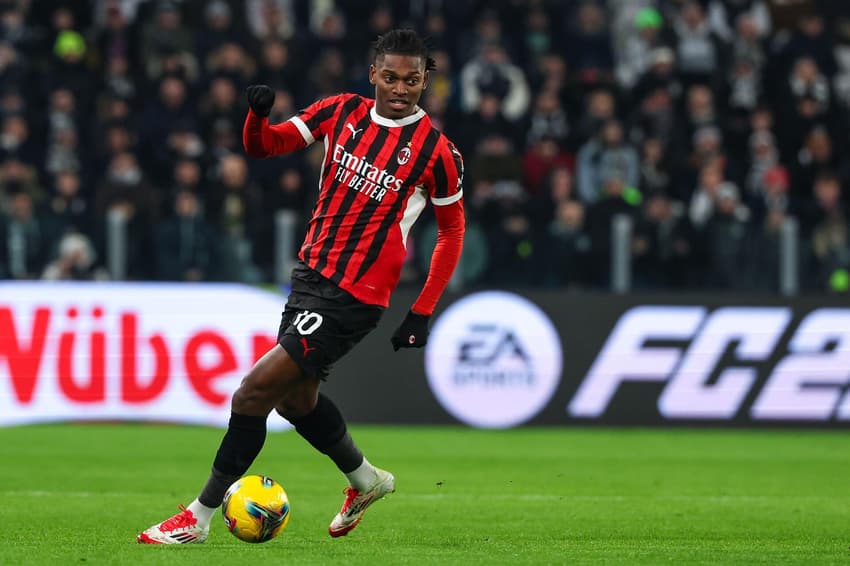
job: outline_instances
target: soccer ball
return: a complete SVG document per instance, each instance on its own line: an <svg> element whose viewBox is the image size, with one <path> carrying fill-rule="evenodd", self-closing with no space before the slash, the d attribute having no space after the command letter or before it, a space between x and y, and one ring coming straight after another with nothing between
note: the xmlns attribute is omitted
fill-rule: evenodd
<svg viewBox="0 0 850 566"><path fill-rule="evenodd" d="M226 526L233 535L246 542L255 543L265 542L277 536L286 526L290 517L290 506L287 494L283 487L272 478L258 475L249 475L237 480L228 488L223 501L222 512Z"/></svg>

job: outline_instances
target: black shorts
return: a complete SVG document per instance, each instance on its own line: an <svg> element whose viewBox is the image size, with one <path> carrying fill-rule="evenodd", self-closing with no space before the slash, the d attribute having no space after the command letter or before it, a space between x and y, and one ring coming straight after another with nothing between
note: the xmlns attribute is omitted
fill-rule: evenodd
<svg viewBox="0 0 850 566"><path fill-rule="evenodd" d="M278 342L296 362L306 375L326 378L332 365L349 351L372 330L376 327L384 310L381 306L364 304L326 278L300 262L292 271L291 290L283 313L278 336Z"/></svg>

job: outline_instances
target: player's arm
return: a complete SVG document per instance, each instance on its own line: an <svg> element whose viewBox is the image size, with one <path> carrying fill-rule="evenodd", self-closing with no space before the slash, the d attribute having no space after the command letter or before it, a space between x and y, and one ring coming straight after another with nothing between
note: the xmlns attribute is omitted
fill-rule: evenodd
<svg viewBox="0 0 850 566"><path fill-rule="evenodd" d="M274 102L275 94L271 88L265 85L251 85L247 90L249 109L243 128L243 144L247 154L256 158L264 158L284 154L304 148L315 140L313 134L300 117L295 116L280 124L270 125L268 117Z"/></svg>
<svg viewBox="0 0 850 566"><path fill-rule="evenodd" d="M272 157L304 148L307 144L292 119L275 125L270 125L267 117L259 117L253 110L249 110L243 129L243 144L246 152L250 157L261 158Z"/></svg>
<svg viewBox="0 0 850 566"><path fill-rule="evenodd" d="M462 196L462 181L463 167L460 154L450 145L451 153L438 166L442 168L436 177L442 186L438 186L432 199L438 230L437 239L424 286L408 314L391 339L394 349L425 346L427 340L430 317L449 282L461 256L465 226L465 220Z"/></svg>

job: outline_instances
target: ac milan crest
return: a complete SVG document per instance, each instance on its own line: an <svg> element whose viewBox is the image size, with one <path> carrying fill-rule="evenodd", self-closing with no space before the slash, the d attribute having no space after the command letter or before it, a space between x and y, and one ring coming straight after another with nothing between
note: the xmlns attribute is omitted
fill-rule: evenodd
<svg viewBox="0 0 850 566"><path fill-rule="evenodd" d="M398 152L397 156L397 160L400 165L405 165L410 160L411 156L411 151L409 147L404 147Z"/></svg>

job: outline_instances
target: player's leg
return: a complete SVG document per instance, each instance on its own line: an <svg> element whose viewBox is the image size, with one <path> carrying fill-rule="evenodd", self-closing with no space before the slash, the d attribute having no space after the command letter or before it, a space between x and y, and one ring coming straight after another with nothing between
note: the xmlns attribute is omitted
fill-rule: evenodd
<svg viewBox="0 0 850 566"><path fill-rule="evenodd" d="M229 425L215 457L210 476L200 495L189 506L173 517L142 532L137 538L140 543L167 544L203 542L207 537L210 521L215 511L221 504L227 488L244 474L261 450L266 436L266 420L269 412L293 391L308 382L297 365L283 348L278 345L273 348L256 363L243 380L232 399Z"/></svg>
<svg viewBox="0 0 850 566"><path fill-rule="evenodd" d="M329 527L329 534L334 537L343 536L356 527L367 507L388 493L394 491L394 479L393 474L375 467L365 458L348 431L343 416L331 399L318 391L318 378L315 391L300 389L289 396L276 410L292 423L298 433L320 452L328 456L348 479L349 487L345 490L346 498L340 511L334 518Z"/></svg>

